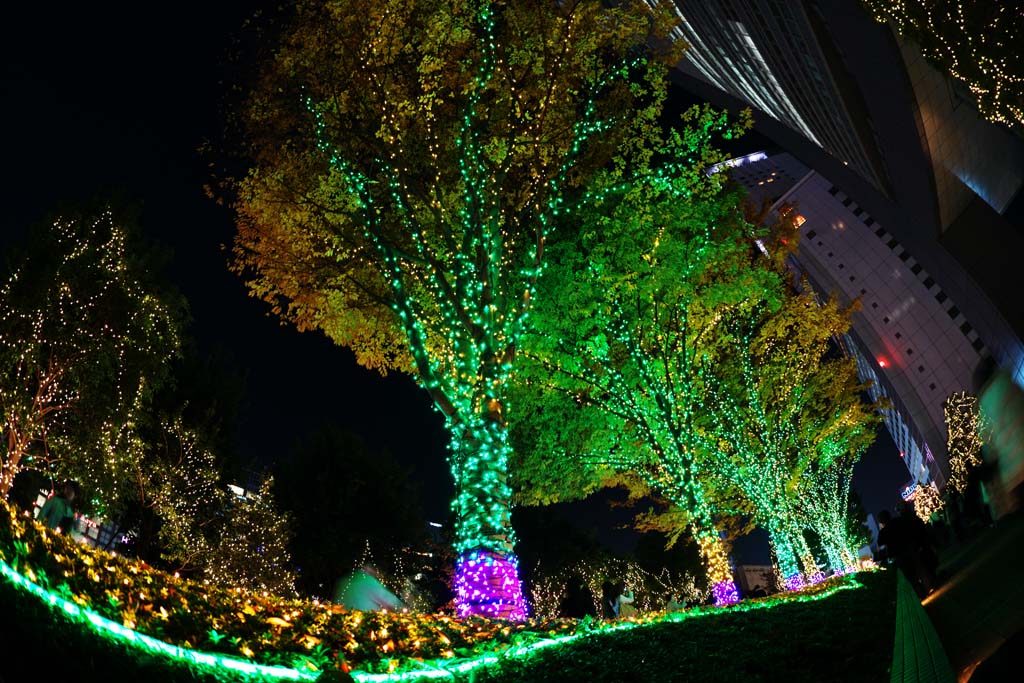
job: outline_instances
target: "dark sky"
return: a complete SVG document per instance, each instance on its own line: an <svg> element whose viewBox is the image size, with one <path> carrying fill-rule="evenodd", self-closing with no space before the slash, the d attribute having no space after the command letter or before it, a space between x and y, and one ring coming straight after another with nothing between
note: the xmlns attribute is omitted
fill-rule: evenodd
<svg viewBox="0 0 1024 683"><path fill-rule="evenodd" d="M228 271L222 245L230 243L233 227L230 213L202 196L207 162L196 150L205 138L217 138L222 125L219 111L226 52L257 3L202 3L188 0L160 6L166 13L153 16L138 3L69 3L64 11L28 10L17 21L3 21L0 69L0 114L4 141L0 171L5 213L0 229L0 251L23 240L27 228L62 202L121 192L143 204L143 226L148 236L174 250L168 273L189 300L193 322L190 331L202 353L227 350L247 376L247 398L240 430L242 451L265 464L288 453L295 440L327 421L361 435L372 448L389 450L403 463L415 467L429 517L443 517L452 488L444 461L446 443L439 416L408 377L382 377L357 366L351 354L315 333L301 334L266 315L268 307L248 297L240 279Z"/></svg>
<svg viewBox="0 0 1024 683"><path fill-rule="evenodd" d="M227 350L248 377L240 449L264 464L285 456L296 440L327 421L361 435L372 448L390 450L400 461L415 469L428 517L443 518L452 489L444 459L446 438L425 394L408 377L383 377L355 366L352 355L315 333L301 334L268 316L266 306L247 297L241 281L228 271L222 245L230 243L233 231L230 213L202 196L207 163L196 150L204 139L218 137L222 126L219 108L226 51L259 4L183 1L158 5L118 2L69 4L59 11L45 3L6 17L0 30L0 112L3 150L0 160L4 213L0 229L0 251L23 240L27 227L66 200L86 199L118 191L143 204L143 227L150 237L174 250L168 274L190 301L193 323L190 331L202 353ZM908 477L886 433L858 467L858 486L868 511L895 504L897 487Z"/></svg>

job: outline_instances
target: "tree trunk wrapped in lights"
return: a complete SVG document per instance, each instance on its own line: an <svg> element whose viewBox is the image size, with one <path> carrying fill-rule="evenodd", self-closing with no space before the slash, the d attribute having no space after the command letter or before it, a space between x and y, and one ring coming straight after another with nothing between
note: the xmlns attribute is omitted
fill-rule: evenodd
<svg viewBox="0 0 1024 683"><path fill-rule="evenodd" d="M506 392L544 258L544 246L569 193L605 164L622 138L657 114L643 101L661 73L647 62L645 44L673 45L663 38L674 21L670 11L630 1L610 7L596 0L493 2L482 0L300 0L257 84L241 109L243 152L252 162L246 177L227 184L239 216L234 265L252 291L301 330L320 329L370 369L408 371L429 392L452 437L449 461L459 494L454 504L460 549L459 612L521 619L524 613L508 519Z"/></svg>
<svg viewBox="0 0 1024 683"><path fill-rule="evenodd" d="M792 588L823 579L802 532L806 528L815 528L823 540L835 540L836 534L819 530L847 524L848 477L839 483L831 501L822 500L816 487L829 485L816 480L838 458L849 455L852 462L874 436L868 427L877 423L874 407L862 403L855 368L850 358L828 359L829 341L848 326L849 313L832 300L820 305L810 293L788 296L778 310L747 317L736 317L727 324L733 333L730 342L717 361L702 368L701 374L712 408L702 415L706 457L717 465L717 473L741 489L753 505L757 522L769 531L785 586ZM842 548L832 547L838 564ZM817 491L807 506L808 491ZM834 571L844 571L846 566L833 566Z"/></svg>
<svg viewBox="0 0 1024 683"><path fill-rule="evenodd" d="M850 518L850 489L853 467L861 452L871 442L862 437L870 431L864 430L850 434L857 443L847 443L846 454L824 467L816 463L801 480L798 505L804 525L816 533L828 558L830 566L835 574L846 574L856 569L855 541L850 532L850 523L858 523Z"/></svg>

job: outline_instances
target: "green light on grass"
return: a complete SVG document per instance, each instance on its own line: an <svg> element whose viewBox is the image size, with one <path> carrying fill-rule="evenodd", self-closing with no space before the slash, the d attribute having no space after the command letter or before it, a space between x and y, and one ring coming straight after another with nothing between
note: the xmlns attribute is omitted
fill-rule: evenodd
<svg viewBox="0 0 1024 683"><path fill-rule="evenodd" d="M717 614L763 610L782 604L823 600L841 591L862 588L862 584L850 575L839 579L828 588L812 594L794 595L742 603L728 607L698 607L686 612L666 614L655 619L611 623L578 633L542 639L530 644L510 648L500 655L488 654L460 661L438 660L419 662L420 670L381 674L353 671L349 674L360 683L397 683L416 680L443 679L457 680L458 676L501 661L525 658L542 649L565 645L584 637L634 629L669 622L676 623ZM74 622L88 627L101 637L213 673L231 672L244 679L269 680L316 680L322 673L318 670L301 670L278 666L262 665L223 655L193 650L170 644L140 633L75 604L30 580L0 559L0 573L14 586L37 597L52 607L58 609Z"/></svg>

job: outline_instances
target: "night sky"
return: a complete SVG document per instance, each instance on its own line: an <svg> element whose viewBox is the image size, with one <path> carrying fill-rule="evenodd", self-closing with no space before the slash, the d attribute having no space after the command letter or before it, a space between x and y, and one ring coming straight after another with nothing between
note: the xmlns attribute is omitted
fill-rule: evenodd
<svg viewBox="0 0 1024 683"><path fill-rule="evenodd" d="M372 449L388 449L401 462L414 469L428 518L443 519L452 487L444 461L446 441L439 416L408 376L381 377L356 365L352 355L316 333L301 334L268 316L267 306L248 297L240 279L227 270L223 248L234 235L230 212L204 197L202 187L207 178L207 161L196 151L205 139L218 139L223 125L220 111L227 50L260 3L214 3L187 0L155 6L118 2L69 4L59 12L43 4L5 17L0 35L0 111L3 145L0 189L5 213L0 224L0 252L23 241L27 228L63 202L119 194L142 203L144 233L174 251L167 274L189 300L193 320L189 331L201 353L225 352L246 375L246 400L243 406L239 448L261 467L286 456L295 441L326 422L361 435ZM856 485L869 512L897 503L899 487L909 476L885 430L857 468Z"/></svg>

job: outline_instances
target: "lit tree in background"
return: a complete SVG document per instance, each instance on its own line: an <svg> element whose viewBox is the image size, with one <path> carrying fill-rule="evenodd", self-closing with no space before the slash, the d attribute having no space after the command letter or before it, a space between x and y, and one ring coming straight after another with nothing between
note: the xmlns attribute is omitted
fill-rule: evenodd
<svg viewBox="0 0 1024 683"><path fill-rule="evenodd" d="M735 318L727 323L733 333L729 344L713 365L705 365L700 374L710 397L701 415L701 431L709 469L740 488L753 506L758 523L768 531L786 588L796 588L821 576L802 532L805 524L795 503L801 480L821 473L831 462L860 442L853 437L875 421L871 408L861 402L852 360L844 358L828 358L830 340L848 328L850 311L840 307L834 299L820 305L810 292L789 296L777 311L765 311L759 315ZM846 504L832 521L815 520L816 527L829 528L832 523L846 523ZM827 492L826 480L803 486L805 491ZM822 506L810 516L829 512L825 501L816 501ZM811 467L816 463L822 465L819 472Z"/></svg>
<svg viewBox="0 0 1024 683"><path fill-rule="evenodd" d="M138 430L153 391L166 379L170 361L179 352L180 297L160 291L150 279L144 259L133 250L126 224L109 210L62 218L40 231L0 291L0 406L4 435L0 476L0 495L6 496L19 469L28 467L81 480L87 497L102 511L122 502L139 470L144 450Z"/></svg>
<svg viewBox="0 0 1024 683"><path fill-rule="evenodd" d="M451 437L449 462L456 484L457 612L519 618L525 615L508 508L506 390L542 263L545 240L570 191L606 163L621 139L654 114L642 104L651 70L642 52L649 36L665 35L672 18L635 1L610 8L597 1L491 3L481 0L362 0L341 2L301 2L242 112L243 149L252 162L248 175L233 186L238 219L234 266L245 278L252 294L269 302L275 312L302 330L320 329L369 368L412 372L443 414Z"/></svg>
<svg viewBox="0 0 1024 683"><path fill-rule="evenodd" d="M225 518L219 539L213 546L204 569L204 576L214 583L227 587L235 587L287 597L296 596L295 575L287 545L291 535L289 517L278 509L273 496L273 478L267 476L257 494L248 494L246 498L235 500L223 513Z"/></svg>
<svg viewBox="0 0 1024 683"><path fill-rule="evenodd" d="M214 452L205 446L200 435L184 425L181 417L176 417L162 424L163 451L159 457L149 460L151 482L148 499L145 487L139 487L142 506L152 507L161 520L159 535L163 558L173 570L182 571L205 568L213 550L223 539L222 528L223 513L229 502L229 493L221 483L220 464Z"/></svg>
<svg viewBox="0 0 1024 683"><path fill-rule="evenodd" d="M947 439L950 467L950 477L947 484L950 489L957 493L963 493L967 487L970 470L981 463L981 450L982 446L979 405L977 397L960 391L949 396L944 405L945 420L948 434Z"/></svg>
<svg viewBox="0 0 1024 683"><path fill-rule="evenodd" d="M698 366L715 357L722 342L718 321L727 311L746 312L780 289L776 272L750 266L755 231L744 219L739 195L721 192L722 177L703 172L722 157L711 145L712 135L734 136L745 127L705 108L688 111L681 128L663 134L655 124L647 132L647 138L596 180L589 200L567 218L580 228L549 246L549 267L539 282L533 325L536 331L525 340L529 361L520 370L522 389L513 416L525 444L514 470L527 499L536 502L586 495L616 471L634 472L685 515L707 567L717 603L722 604L738 600L708 485L697 467L696 415L703 410L703 396L696 382ZM643 154L644 149L659 149L660 155Z"/></svg>
<svg viewBox="0 0 1024 683"><path fill-rule="evenodd" d="M853 473L853 469L860 452L838 458L825 467L819 462L813 463L801 480L796 494L797 510L802 517L804 526L813 530L818 536L833 571L838 574L848 573L856 568L857 557L856 552L862 539L851 532L851 525L859 523L851 517L851 502L850 489ZM874 432L868 432L872 440Z"/></svg>
<svg viewBox="0 0 1024 683"><path fill-rule="evenodd" d="M1019 131L1024 125L1024 58L1019 46L1023 18L1019 5L1011 2L988 2L984 0L904 0L898 3L887 0L861 0L869 12L878 22L891 22L901 36L914 42L920 49L923 56L939 70L964 83L975 97L980 111L988 120L1006 125Z"/></svg>

